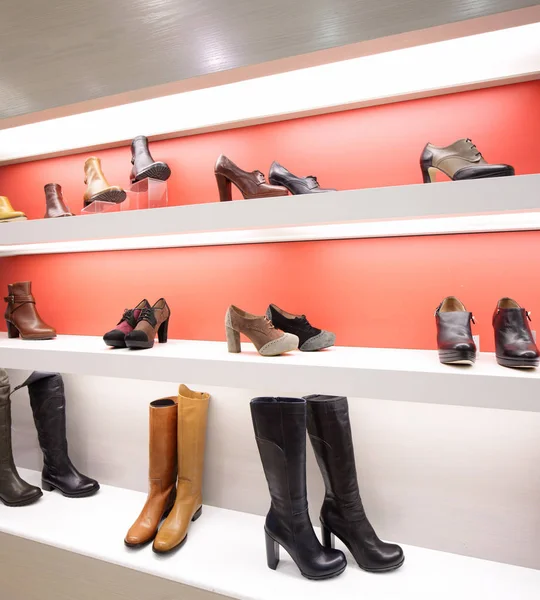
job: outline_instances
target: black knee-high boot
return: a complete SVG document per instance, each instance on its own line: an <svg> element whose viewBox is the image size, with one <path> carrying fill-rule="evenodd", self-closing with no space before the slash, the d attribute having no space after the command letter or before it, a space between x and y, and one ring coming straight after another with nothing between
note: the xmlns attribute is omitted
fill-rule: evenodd
<svg viewBox="0 0 540 600"><path fill-rule="evenodd" d="M251 400L251 410L256 439L271 497L271 507L266 518L265 529L268 565L272 569L276 569L279 559L279 546L285 548L297 565L304 576L311 579L323 579L339 575L346 568L346 559L341 551L325 548L321 545L314 532L308 512L306 481L306 403L303 399L293 398L274 398L262 397Z"/></svg>
<svg viewBox="0 0 540 600"><path fill-rule="evenodd" d="M358 487L352 436L349 418L347 398L341 396L307 395L307 429L325 484L326 492L320 515L323 532L323 542L326 547L333 547L333 535L338 537L348 548L361 568L367 571L380 572L392 570L401 566L405 560L401 546L381 541L376 534L365 514Z"/></svg>
<svg viewBox="0 0 540 600"><path fill-rule="evenodd" d="M59 490L64 496L76 498L93 495L100 489L97 481L82 474L77 470L69 458L66 434L66 406L63 379L59 373L34 372L24 383L17 387L14 391L27 386L29 391L30 401L40 446L43 453L44 461L42 476L42 488L46 491Z"/></svg>
<svg viewBox="0 0 540 600"><path fill-rule="evenodd" d="M11 405L9 397L10 391L9 379L7 373L4 369L0 369L0 500L7 506L17 507L33 503L42 496L42 492L40 488L31 485L20 478L14 463L12 451L11 432Z"/></svg>

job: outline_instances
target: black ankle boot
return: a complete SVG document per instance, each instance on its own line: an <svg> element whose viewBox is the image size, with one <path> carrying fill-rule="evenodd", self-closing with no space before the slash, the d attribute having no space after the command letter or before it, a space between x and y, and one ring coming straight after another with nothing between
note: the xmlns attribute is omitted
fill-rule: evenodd
<svg viewBox="0 0 540 600"><path fill-rule="evenodd" d="M151 178L164 181L170 177L171 173L169 166L164 162L155 162L152 157L149 151L147 138L144 136L137 136L132 142L131 147L132 157L132 161L133 166L130 177L132 184L146 178Z"/></svg>
<svg viewBox="0 0 540 600"><path fill-rule="evenodd" d="M100 487L97 481L81 474L72 463L68 454L68 446L66 436L66 419L64 385L61 375L57 373L35 372L23 383L13 391L28 386L31 406L38 435L38 439L44 458L44 464L42 474L42 488L46 491L59 490L64 496L73 498L90 496L96 493Z"/></svg>
<svg viewBox="0 0 540 600"><path fill-rule="evenodd" d="M501 298L498 303L493 316L493 322L496 350L496 359L499 365L507 367L529 368L539 366L539 352L532 335L529 325L530 317L529 313L516 302L510 298Z"/></svg>
<svg viewBox="0 0 540 600"><path fill-rule="evenodd" d="M444 299L436 310L435 314L437 329L437 338L439 358L442 364L467 364L472 365L476 359L476 346L473 339L471 328L471 321L474 322L474 317L456 297L451 296Z"/></svg>
<svg viewBox="0 0 540 600"><path fill-rule="evenodd" d="M41 489L31 485L20 478L14 463L12 451L11 436L11 405L9 397L10 389L9 381L7 373L4 369L0 369L0 500L7 506L14 507L18 507L30 504L38 500L42 495Z"/></svg>
<svg viewBox="0 0 540 600"><path fill-rule="evenodd" d="M358 486L352 437L349 418L347 398L339 396L312 395L307 397L307 429L325 483L326 493L320 516L323 532L323 542L326 547L333 547L333 535L337 536L349 550L361 568L367 571L378 572L390 571L401 566L404 561L404 555L400 546L382 541L378 538L364 511Z"/></svg>
<svg viewBox="0 0 540 600"><path fill-rule="evenodd" d="M346 559L342 551L324 548L316 537L308 513L306 482L306 406L305 400L294 398L274 398L262 397L251 400L251 411L256 439L271 497L271 507L266 519L265 530L268 566L275 570L279 561L279 547L282 546L294 560L304 577L311 579L325 579L341 574L346 566Z"/></svg>

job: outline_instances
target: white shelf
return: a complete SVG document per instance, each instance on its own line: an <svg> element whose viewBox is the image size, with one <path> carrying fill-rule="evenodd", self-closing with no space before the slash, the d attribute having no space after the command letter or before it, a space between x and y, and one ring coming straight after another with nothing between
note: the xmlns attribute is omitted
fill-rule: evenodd
<svg viewBox="0 0 540 600"><path fill-rule="evenodd" d="M58 371L75 374L173 382L183 380L225 387L259 390L278 395L304 395L314 393L339 394L353 397L540 412L540 373L536 370L510 369L498 366L492 353L481 353L474 367L446 366L439 363L437 351L369 348L337 347L317 353L294 352L278 357L260 357L251 344L243 344L243 353L229 354L224 342L170 340L165 344L157 344L150 350L109 349L100 337L62 336L50 341L28 341L8 338L3 332L0 336L0 365L5 368L31 370Z"/></svg>
<svg viewBox="0 0 540 600"><path fill-rule="evenodd" d="M0 226L0 257L14 255L214 245L315 240L529 230L540 229L540 174L512 177L343 191L324 194L281 197L223 203L215 202L165 208L55 219L44 219L9 223Z"/></svg>
<svg viewBox="0 0 540 600"><path fill-rule="evenodd" d="M205 506L200 520L190 526L188 542L176 553L164 557L156 556L149 547L133 551L126 548L122 542L126 532L141 510L147 496L142 493L103 485L101 491L94 497L78 500L67 499L55 492L46 494L35 504L18 510L0 505L0 532L176 582L214 594L244 600L274 600L278 598L308 598L325 600L330 596L344 600L361 597L371 600L409 599L413 600L477 600L482 597L492 600L537 600L540 587L540 571L404 545L406 560L402 568L388 575L377 575L361 571L347 552L348 566L342 575L325 582L312 582L302 577L284 550L277 571L267 569L263 530L264 517ZM20 469L21 476L30 482L39 485L39 473ZM42 546L40 553L47 553L47 548ZM9 538L4 550L9 551Z"/></svg>

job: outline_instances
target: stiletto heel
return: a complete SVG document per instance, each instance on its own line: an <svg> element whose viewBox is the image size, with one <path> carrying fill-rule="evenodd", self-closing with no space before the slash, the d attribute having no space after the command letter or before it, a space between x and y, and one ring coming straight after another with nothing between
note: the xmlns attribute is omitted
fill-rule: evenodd
<svg viewBox="0 0 540 600"><path fill-rule="evenodd" d="M158 330L158 339L159 343L166 343L168 338L168 331L169 317L162 323Z"/></svg>
<svg viewBox="0 0 540 600"><path fill-rule="evenodd" d="M43 491L51 492L54 489L53 486L43 480L41 486Z"/></svg>
<svg viewBox="0 0 540 600"><path fill-rule="evenodd" d="M194 522L198 519L199 519L202 514L202 505L195 513L192 518L191 521Z"/></svg>
<svg viewBox="0 0 540 600"><path fill-rule="evenodd" d="M19 331L11 322L7 321L6 320L7 328L8 338L19 338Z"/></svg>
<svg viewBox="0 0 540 600"><path fill-rule="evenodd" d="M280 559L280 547L278 543L265 531L266 546L267 560L268 567L273 570L276 570L278 564Z"/></svg>
<svg viewBox="0 0 540 600"><path fill-rule="evenodd" d="M231 181L221 174L215 173L215 175L218 187L220 199L220 202L228 201L232 201L232 196Z"/></svg>
<svg viewBox="0 0 540 600"><path fill-rule="evenodd" d="M240 337L240 333L234 329L226 325L226 336L227 340L228 352L233 353L240 353L241 351Z"/></svg>
<svg viewBox="0 0 540 600"><path fill-rule="evenodd" d="M335 539L334 534L326 526L321 520L322 542L323 546L327 548L335 548Z"/></svg>

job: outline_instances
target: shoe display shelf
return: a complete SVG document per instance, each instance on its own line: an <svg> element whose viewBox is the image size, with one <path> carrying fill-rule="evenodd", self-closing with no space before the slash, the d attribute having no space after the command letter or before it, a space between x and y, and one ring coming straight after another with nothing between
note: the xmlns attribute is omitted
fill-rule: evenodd
<svg viewBox="0 0 540 600"><path fill-rule="evenodd" d="M316 353L293 353L275 357L261 357L251 344L242 344L242 353L228 354L225 342L169 340L167 344L156 344L152 349L141 351L108 348L100 337L62 335L51 341L24 341L7 338L6 333L0 333L0 364L7 369L54 371L61 365L63 373L157 381L175 381L180 373L188 373L191 381L203 381L205 385L247 389L264 389L275 395L305 395L309 393L337 394L346 396L436 404L540 412L540 374L537 370L509 369L498 366L493 353L480 353L475 367L441 365L436 351L353 347L337 347Z"/></svg>
<svg viewBox="0 0 540 600"><path fill-rule="evenodd" d="M296 566L283 550L278 573L267 568L266 563L262 517L236 511L204 506L204 517L193 524L189 534L189 543L174 555L161 557L146 549L132 551L122 543L123 535L147 497L144 493L103 485L98 495L81 501L73 501L55 493L47 494L37 503L22 510L0 506L0 579L7 584L7 599L11 580L7 575L25 568L31 561L33 574L47 575L50 585L46 598L73 597L62 594L71 589L70 582L84 582L86 597L100 597L114 589L114 598L181 598L201 600L216 598L233 598L241 600L273 600L277 598L308 598L326 600L329 594L339 599L362 597L371 600L450 600L486 597L492 600L537 600L540 587L540 571L405 545L406 562L399 571L381 575L360 571L349 556L349 568L337 578L323 582L314 582L301 577ZM39 473L21 468L20 475L32 484L40 485ZM17 582L17 590L31 587L28 577Z"/></svg>
<svg viewBox="0 0 540 600"><path fill-rule="evenodd" d="M36 254L257 243L488 232L540 230L540 174L500 178L375 188L221 203L217 201L155 209L124 211L93 215L89 218L47 219L11 223L0 230L0 257Z"/></svg>

